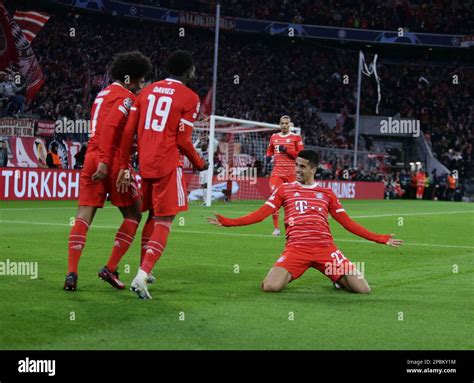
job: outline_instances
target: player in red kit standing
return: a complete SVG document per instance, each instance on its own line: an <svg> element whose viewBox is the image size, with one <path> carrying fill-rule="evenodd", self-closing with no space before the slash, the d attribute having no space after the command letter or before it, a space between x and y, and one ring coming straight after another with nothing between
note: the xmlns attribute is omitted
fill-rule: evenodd
<svg viewBox="0 0 474 383"><path fill-rule="evenodd" d="M271 136L269 145L267 151L267 164L272 156L274 157L274 166L270 178L270 187L272 192L284 183L294 182L296 180L295 169L295 160L299 151L305 149L300 135L290 132L291 120L289 116L282 116L280 119L280 133L276 133ZM272 235L276 236L280 236L279 223L279 213L277 209L272 216L274 225L274 230Z"/></svg>
<svg viewBox="0 0 474 383"><path fill-rule="evenodd" d="M416 183L417 187L416 192L416 199L423 199L424 192L426 180L425 172L424 171L420 169L418 173L416 175Z"/></svg>
<svg viewBox="0 0 474 383"><path fill-rule="evenodd" d="M283 206L285 211L286 243L284 251L271 269L262 284L262 290L269 292L279 292L290 282L298 278L309 268L314 268L320 271L330 278L334 283L343 287L348 291L358 293L370 293L370 288L364 277L336 246L329 228L328 213L348 231L371 241L396 247L400 246L404 242L393 238L393 235L381 235L370 232L352 220L348 215L331 189L317 187L314 178L320 157L316 152L308 150L302 150L296 159L296 182L282 184L270 197L260 209L243 217L232 219L216 214L216 218L208 218L209 223L220 226L237 226L248 225L259 222Z"/></svg>
<svg viewBox="0 0 474 383"><path fill-rule="evenodd" d="M142 258L139 270L131 285L131 289L142 299L151 299L146 284L146 280L165 249L172 222L177 213L187 210L187 196L179 153L186 155L194 166L201 171L207 169L207 163L198 155L191 141L193 126L199 110L199 97L186 84L194 78L195 68L191 54L186 51L176 51L167 59L165 66L170 76L164 80L153 83L143 89L131 109L121 146L120 160L122 169L117 180L117 188L121 191L128 190L129 180L127 169L127 158L129 158L134 134L138 133L138 152L140 172L142 179L142 211L149 211L149 216L142 233Z"/></svg>
<svg viewBox="0 0 474 383"><path fill-rule="evenodd" d="M64 285L64 289L70 291L76 291L78 277L77 272L79 260L85 245L87 233L98 207L102 208L108 193L113 205L118 207L122 214L124 219L116 235L113 250L107 265L99 271L99 277L106 281L116 288L121 289L125 287L118 277L117 267L119 262L133 241L141 217L140 200L135 181L127 193L118 193L114 184L119 172L119 163L116 159L124 127L131 107L135 99L135 95L143 86L145 77L151 69L151 61L138 51L118 54L114 59L111 65L110 73L115 82L107 87L98 94L93 104L90 138L85 158L84 166L80 176L79 195L79 205L74 224L70 232L69 246L68 272ZM130 167L128 158L126 166Z"/></svg>

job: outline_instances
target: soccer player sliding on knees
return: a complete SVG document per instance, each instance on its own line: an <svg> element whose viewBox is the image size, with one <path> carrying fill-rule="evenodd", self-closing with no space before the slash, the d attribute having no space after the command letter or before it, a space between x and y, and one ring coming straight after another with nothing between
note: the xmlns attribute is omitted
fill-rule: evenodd
<svg viewBox="0 0 474 383"><path fill-rule="evenodd" d="M371 292L370 287L362 274L343 254L335 245L329 228L328 219L328 213L348 231L365 239L390 246L397 247L403 244L403 240L395 239L393 235L383 235L370 232L350 218L331 189L317 187L314 178L319 161L319 155L315 151L302 150L296 159L296 181L291 183L285 183L275 190L263 206L256 211L239 218L231 219L215 213L216 218L207 218L210 223L219 226L240 226L253 224L261 221L276 211L282 206L285 213L285 222L287 242L283 253L270 270L262 284L262 289L267 292L279 292L290 282L300 277L309 268L314 268L320 271L332 280L336 287L341 287L351 292L366 294Z"/></svg>

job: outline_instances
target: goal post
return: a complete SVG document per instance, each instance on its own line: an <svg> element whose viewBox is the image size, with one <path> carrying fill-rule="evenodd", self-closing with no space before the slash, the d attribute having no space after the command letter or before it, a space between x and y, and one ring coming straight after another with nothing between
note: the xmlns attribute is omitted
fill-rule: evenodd
<svg viewBox="0 0 474 383"><path fill-rule="evenodd" d="M197 150L209 162L209 169L194 177L188 188L190 192L188 197L190 201L200 201L206 206L212 206L213 202L220 199L228 201L234 198L242 200L260 200L269 197L261 191L262 180L268 173L268 165L265 160L267 147L272 134L280 131L280 126L276 124L226 117L215 115L211 115L207 121L199 121L195 122L193 133L193 142ZM291 131L300 135L301 129L292 127Z"/></svg>

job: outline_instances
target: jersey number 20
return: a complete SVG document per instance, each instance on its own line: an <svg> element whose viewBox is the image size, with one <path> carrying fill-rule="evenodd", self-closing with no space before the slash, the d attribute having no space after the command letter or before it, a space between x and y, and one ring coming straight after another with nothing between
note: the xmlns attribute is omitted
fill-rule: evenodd
<svg viewBox="0 0 474 383"><path fill-rule="evenodd" d="M162 96L157 99L155 95L151 94L148 97L148 105L146 115L145 126L145 130L151 129L157 132L162 132L165 128L168 118L171 107L172 101L172 97Z"/></svg>

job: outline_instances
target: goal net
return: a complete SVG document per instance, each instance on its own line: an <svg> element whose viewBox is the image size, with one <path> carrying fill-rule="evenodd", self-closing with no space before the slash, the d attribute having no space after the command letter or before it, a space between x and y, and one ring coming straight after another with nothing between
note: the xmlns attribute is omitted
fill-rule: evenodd
<svg viewBox="0 0 474 383"><path fill-rule="evenodd" d="M208 161L209 167L208 171L199 172L193 169L187 158L184 158L184 167L186 175L189 201L196 201L210 206L217 201L248 200L262 200L268 198L270 190L266 176L270 173L273 164L266 162L266 152L269 141L272 134L280 131L280 125L211 115L208 121L195 122L193 133L193 144L202 157ZM295 132L300 133L300 128L291 128Z"/></svg>

